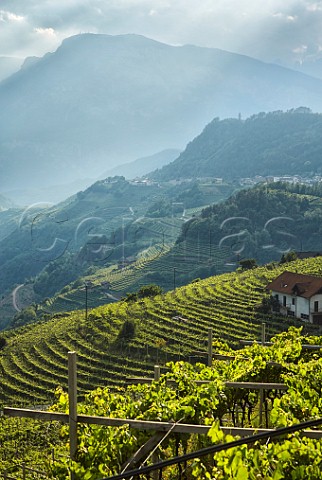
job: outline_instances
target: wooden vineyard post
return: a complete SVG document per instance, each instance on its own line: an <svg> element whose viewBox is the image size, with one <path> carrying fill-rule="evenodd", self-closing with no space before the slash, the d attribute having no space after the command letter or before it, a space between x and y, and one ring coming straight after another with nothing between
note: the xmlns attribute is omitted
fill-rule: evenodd
<svg viewBox="0 0 322 480"><path fill-rule="evenodd" d="M160 379L160 367L159 365L155 365L154 368L154 379L155 381L159 381Z"/></svg>
<svg viewBox="0 0 322 480"><path fill-rule="evenodd" d="M76 361L77 357L76 352L68 352L68 386L69 408L69 429L70 451L70 456L71 460L75 460L76 456L77 444L77 370ZM71 473L71 480L74 480L75 477L74 473Z"/></svg>
<svg viewBox="0 0 322 480"><path fill-rule="evenodd" d="M259 426L261 429L263 422L263 414L264 394L264 389L260 389L259 395L260 394L259 414ZM266 335L266 323L263 322L262 325L261 338L261 342L263 346L265 345Z"/></svg>
<svg viewBox="0 0 322 480"><path fill-rule="evenodd" d="M261 337L262 345L265 345L266 337L266 323L263 322L262 325L262 332Z"/></svg>
<svg viewBox="0 0 322 480"><path fill-rule="evenodd" d="M210 367L212 366L213 348L213 329L211 328L209 328L208 333L208 366Z"/></svg>

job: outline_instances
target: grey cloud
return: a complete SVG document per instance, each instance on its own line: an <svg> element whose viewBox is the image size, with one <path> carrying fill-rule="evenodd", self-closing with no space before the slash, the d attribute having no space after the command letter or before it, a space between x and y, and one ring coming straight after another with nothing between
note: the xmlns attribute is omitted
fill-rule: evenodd
<svg viewBox="0 0 322 480"><path fill-rule="evenodd" d="M193 0L69 0L2 0L0 9L13 15L11 19L7 18L2 21L0 15L0 54L41 55L58 47L64 37L83 32L90 32L114 34L127 33L136 33L148 36L167 43L178 44L187 43L220 48L250 55L268 61L279 59L285 63L319 51L319 45L322 45L322 1L304 0L269 0L262 2L255 0L202 0L198 3ZM23 20L15 21L14 16L23 17Z"/></svg>

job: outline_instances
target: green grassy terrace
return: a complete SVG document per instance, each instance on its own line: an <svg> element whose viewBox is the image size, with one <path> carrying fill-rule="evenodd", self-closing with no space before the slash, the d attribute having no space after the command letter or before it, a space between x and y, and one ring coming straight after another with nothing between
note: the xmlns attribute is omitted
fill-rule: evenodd
<svg viewBox="0 0 322 480"><path fill-rule="evenodd" d="M1 383L0 402L6 405L22 405L27 406L47 404L52 401L57 386L67 387L67 351L76 351L78 355L78 383L80 396L100 386L116 387L123 385L127 376L151 376L155 363L163 365L170 360L180 359L192 360L195 350L206 352L208 329L212 328L215 336L226 341L234 348L239 348L239 339L260 339L261 322L266 322L269 337L293 325L302 325L302 322L259 312L259 307L266 292L266 284L286 269L302 273L322 275L322 257L276 266L269 265L242 272L227 273L189 284L162 295L130 303L122 301L89 310L87 320L83 310L54 315L50 320L30 325L3 333L8 343L0 352ZM124 333L124 324L127 320L135 324L135 333L127 337ZM304 324L304 332L317 335L318 327Z"/></svg>

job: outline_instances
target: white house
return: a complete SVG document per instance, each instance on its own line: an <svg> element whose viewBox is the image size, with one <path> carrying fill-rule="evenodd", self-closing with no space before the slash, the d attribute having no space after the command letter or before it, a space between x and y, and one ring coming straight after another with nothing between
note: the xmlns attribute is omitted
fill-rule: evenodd
<svg viewBox="0 0 322 480"><path fill-rule="evenodd" d="M312 323L322 325L322 278L311 275L306 275L285 271L274 280L267 285L267 289L271 291L271 295L280 303L280 311L286 315L293 316Z"/></svg>

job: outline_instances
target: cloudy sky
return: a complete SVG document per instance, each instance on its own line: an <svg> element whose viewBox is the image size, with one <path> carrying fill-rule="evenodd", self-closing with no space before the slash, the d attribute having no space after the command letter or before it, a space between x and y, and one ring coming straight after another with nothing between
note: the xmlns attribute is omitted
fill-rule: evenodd
<svg viewBox="0 0 322 480"><path fill-rule="evenodd" d="M24 57L34 55L39 56L56 49L65 37L86 32L114 34L137 33L171 44L178 45L186 43L219 48L249 55L263 60L290 64L294 61L300 61L305 57L322 56L322 0L152 0L0 0L0 55Z"/></svg>

